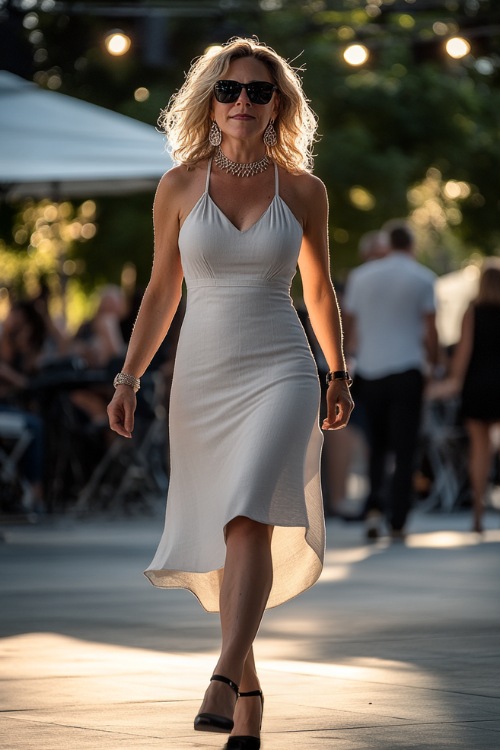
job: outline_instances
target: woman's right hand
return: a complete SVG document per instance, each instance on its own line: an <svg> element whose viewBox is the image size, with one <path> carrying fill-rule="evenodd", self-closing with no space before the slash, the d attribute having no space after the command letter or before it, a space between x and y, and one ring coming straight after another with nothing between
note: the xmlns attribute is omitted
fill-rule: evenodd
<svg viewBox="0 0 500 750"><path fill-rule="evenodd" d="M127 438L131 438L134 426L134 417L137 401L135 392L131 387L125 384L122 384L117 386L113 397L107 408L110 428L120 435Z"/></svg>

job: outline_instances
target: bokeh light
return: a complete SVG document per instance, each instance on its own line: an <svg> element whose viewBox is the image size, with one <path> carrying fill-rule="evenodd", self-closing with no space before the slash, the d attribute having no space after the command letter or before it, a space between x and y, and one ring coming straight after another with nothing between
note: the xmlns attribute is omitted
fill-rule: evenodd
<svg viewBox="0 0 500 750"><path fill-rule="evenodd" d="M349 193L349 198L351 202L358 210L369 211L375 207L376 203L375 196L365 188L358 185L350 188Z"/></svg>
<svg viewBox="0 0 500 750"><path fill-rule="evenodd" d="M475 67L478 72L483 75L492 75L495 71L495 66L493 62L490 58L484 57L476 60Z"/></svg>
<svg viewBox="0 0 500 750"><path fill-rule="evenodd" d="M364 45L358 44L353 44L346 48L343 54L344 59L349 65L358 66L364 64L368 60L369 54L368 49Z"/></svg>
<svg viewBox="0 0 500 750"><path fill-rule="evenodd" d="M335 227L333 231L333 238L335 242L343 244L349 242L349 234L347 230L343 228L339 227Z"/></svg>
<svg viewBox="0 0 500 750"><path fill-rule="evenodd" d="M355 35L355 32L353 28L349 26L341 26L337 31L337 35L339 39L343 41L347 41L353 39Z"/></svg>
<svg viewBox="0 0 500 750"><path fill-rule="evenodd" d="M433 24L432 28L435 34L438 35L443 36L449 33L449 28L447 24L441 21L437 21Z"/></svg>
<svg viewBox="0 0 500 750"><path fill-rule="evenodd" d="M471 188L466 182L462 181L449 180L444 184L443 191L446 197L452 200L464 199L468 198L471 192Z"/></svg>
<svg viewBox="0 0 500 750"><path fill-rule="evenodd" d="M105 44L108 53L114 56L120 56L126 54L129 50L131 46L131 39L121 31L117 30L109 33L106 37Z"/></svg>
<svg viewBox="0 0 500 750"><path fill-rule="evenodd" d="M134 92L134 99L138 102L143 102L147 100L149 98L150 94L149 90L145 87L138 87Z"/></svg>
<svg viewBox="0 0 500 750"><path fill-rule="evenodd" d="M460 59L466 56L470 51L470 46L469 42L465 39L461 37L453 37L448 39L445 46L447 54L454 59Z"/></svg>

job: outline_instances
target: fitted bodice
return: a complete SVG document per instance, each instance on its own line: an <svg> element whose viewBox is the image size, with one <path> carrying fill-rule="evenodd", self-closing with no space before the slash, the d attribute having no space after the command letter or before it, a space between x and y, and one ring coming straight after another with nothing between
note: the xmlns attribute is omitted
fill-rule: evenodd
<svg viewBox="0 0 500 750"><path fill-rule="evenodd" d="M179 246L184 274L188 288L212 281L216 285L221 283L276 282L289 287L295 273L302 237L302 228L290 209L279 195L279 174L275 164L275 194L270 204L258 220L249 228L243 231L234 226L212 199L209 192L211 165L209 161L205 190L183 223L179 236Z"/></svg>

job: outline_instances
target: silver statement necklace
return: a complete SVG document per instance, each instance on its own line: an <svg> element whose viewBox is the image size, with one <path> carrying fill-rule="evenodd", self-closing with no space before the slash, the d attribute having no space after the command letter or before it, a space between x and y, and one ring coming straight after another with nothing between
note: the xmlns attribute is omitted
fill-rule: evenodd
<svg viewBox="0 0 500 750"><path fill-rule="evenodd" d="M265 171L271 163L271 161L266 154L261 160L249 163L242 163L234 162L224 155L222 151L219 147L214 159L216 166L227 173L239 177L250 177Z"/></svg>

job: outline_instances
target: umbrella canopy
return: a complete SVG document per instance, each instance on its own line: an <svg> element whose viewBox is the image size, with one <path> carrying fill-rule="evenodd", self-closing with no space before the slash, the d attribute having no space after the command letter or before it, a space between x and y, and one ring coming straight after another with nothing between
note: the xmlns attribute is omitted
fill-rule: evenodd
<svg viewBox="0 0 500 750"><path fill-rule="evenodd" d="M151 126L106 109L62 94L42 89L36 85L6 71L0 71L0 190L11 199L26 197L56 199L136 192L154 188L162 174L172 167L173 163L165 148L165 138Z"/></svg>
<svg viewBox="0 0 500 750"><path fill-rule="evenodd" d="M462 269L442 275L436 282L436 293L438 304L437 325L440 341L444 346L449 346L457 343L460 338L462 319L467 307L478 293L479 269L476 265L472 264Z"/></svg>

